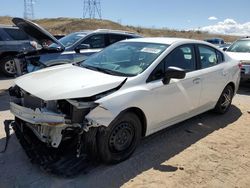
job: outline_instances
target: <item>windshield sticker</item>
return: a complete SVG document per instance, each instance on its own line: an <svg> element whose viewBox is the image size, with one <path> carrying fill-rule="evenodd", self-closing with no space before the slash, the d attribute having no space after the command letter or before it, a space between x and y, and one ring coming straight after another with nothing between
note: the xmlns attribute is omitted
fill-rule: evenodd
<svg viewBox="0 0 250 188"><path fill-rule="evenodd" d="M141 49L141 52L151 53L155 54L159 54L161 51L161 49L152 48L148 48L144 47L146 48Z"/></svg>

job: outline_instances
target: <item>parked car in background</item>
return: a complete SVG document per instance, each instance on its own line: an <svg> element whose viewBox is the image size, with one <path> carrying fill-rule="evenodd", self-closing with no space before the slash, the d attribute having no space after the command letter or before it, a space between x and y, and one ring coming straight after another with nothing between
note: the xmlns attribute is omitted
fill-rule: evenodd
<svg viewBox="0 0 250 188"><path fill-rule="evenodd" d="M236 41L230 46L226 49L226 53L232 58L240 61L242 65L241 72L241 79L242 81L249 80L250 78L250 38L243 38Z"/></svg>
<svg viewBox="0 0 250 188"><path fill-rule="evenodd" d="M215 45L216 46L220 46L226 43L224 41L222 38L211 38L209 39L205 39L204 41L208 42Z"/></svg>
<svg viewBox="0 0 250 188"><path fill-rule="evenodd" d="M230 58L227 54L204 41L174 38L138 38L118 42L93 55L81 63L62 65L41 70L22 76L15 80L16 85L9 90L11 98L10 109L16 118L15 124L17 132L27 139L31 133L34 139L40 140L48 150L45 155L39 155L40 147L36 145L30 146L26 144L26 151L36 153L30 158L39 156L44 157L48 156L48 164L41 164L47 167L51 165L55 168L54 163L60 164L61 154L55 159L49 156L53 153L49 148L76 148L71 153L79 157L88 155L93 159L98 158L107 163L115 163L125 160L132 154L142 137L152 134L167 127L212 109L217 113L224 114L229 110L233 96L237 93L240 79L240 71L239 62ZM72 161L68 163L64 161L63 164L72 165ZM31 138L28 143L36 143ZM65 172L69 169L64 166ZM31 130L29 134L27 130Z"/></svg>
<svg viewBox="0 0 250 188"><path fill-rule="evenodd" d="M52 35L58 40L64 37L66 35L62 34L55 34L57 35Z"/></svg>
<svg viewBox="0 0 250 188"><path fill-rule="evenodd" d="M224 44L219 46L220 49L224 51L233 43L224 43Z"/></svg>
<svg viewBox="0 0 250 188"><path fill-rule="evenodd" d="M13 23L30 36L36 39L41 46L41 49L32 52L19 55L16 60L18 69L20 73L18 74L23 74L28 72L32 72L46 67L53 66L61 64L79 62L85 60L89 56L95 53L100 51L109 45L121 40L133 38L142 37L136 34L124 31L112 30L104 29L100 29L92 31L83 31L72 33L58 40L48 32L38 25L28 20L20 18L13 18Z"/></svg>
<svg viewBox="0 0 250 188"><path fill-rule="evenodd" d="M14 56L19 53L26 51L24 52L30 51L35 49L34 42L31 42L31 40L29 36L17 27L10 26L4 25L0 25L0 70L4 75L9 76L14 76L16 72L15 67Z"/></svg>

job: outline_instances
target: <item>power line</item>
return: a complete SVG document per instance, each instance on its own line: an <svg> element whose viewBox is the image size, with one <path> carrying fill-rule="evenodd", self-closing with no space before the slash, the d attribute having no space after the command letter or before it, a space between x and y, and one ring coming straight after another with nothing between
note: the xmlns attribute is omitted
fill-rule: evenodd
<svg viewBox="0 0 250 188"><path fill-rule="evenodd" d="M88 18L92 19L96 18L96 16L100 19L102 18L101 13L101 5L100 0L84 0L83 5L83 18Z"/></svg>
<svg viewBox="0 0 250 188"><path fill-rule="evenodd" d="M35 0L24 0L24 18L27 19L34 19L34 8Z"/></svg>

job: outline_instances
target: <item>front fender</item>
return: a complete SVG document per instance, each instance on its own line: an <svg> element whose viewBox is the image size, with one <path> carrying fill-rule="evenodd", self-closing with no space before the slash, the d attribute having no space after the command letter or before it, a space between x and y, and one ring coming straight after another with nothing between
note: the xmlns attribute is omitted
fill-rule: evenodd
<svg viewBox="0 0 250 188"><path fill-rule="evenodd" d="M107 109L101 106L98 106L88 113L85 118L88 120L89 124L90 124L97 127L102 125L108 127L109 125L115 118L118 114L113 113Z"/></svg>

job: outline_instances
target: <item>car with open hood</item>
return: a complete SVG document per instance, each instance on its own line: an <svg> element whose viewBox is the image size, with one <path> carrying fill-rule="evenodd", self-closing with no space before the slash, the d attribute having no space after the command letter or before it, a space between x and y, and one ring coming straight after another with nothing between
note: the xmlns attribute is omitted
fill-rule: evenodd
<svg viewBox="0 0 250 188"><path fill-rule="evenodd" d="M17 27L13 26L5 25L0 25L0 71L6 76L14 76L16 72L15 69L15 63L14 58L18 53L31 51L35 50L36 43L25 33Z"/></svg>
<svg viewBox="0 0 250 188"><path fill-rule="evenodd" d="M239 61L234 60L218 48L213 45L203 41L175 38L138 38L118 42L93 55L83 62L74 64L61 65L40 70L20 77L15 80L16 85L9 89L11 98L10 109L15 117L15 126L16 133L26 138L32 135L29 143L38 143L33 140L38 140L45 146L46 155L50 155L52 150L71 148L73 154L80 158L87 155L93 160L97 158L103 162L116 163L125 160L131 155L142 138L177 123L212 109L217 113L224 114L229 110L232 100L238 89L240 78L240 65ZM39 153L40 147L36 144L32 146L25 144L27 152L35 150ZM46 167L58 162L63 156L57 154L57 160L48 160ZM31 157L41 156L30 154Z"/></svg>
<svg viewBox="0 0 250 188"><path fill-rule="evenodd" d="M226 49L225 49L227 54L232 58L237 60L241 62L242 66L241 71L241 80L244 81L249 80L250 78L250 38L243 38L236 41Z"/></svg>
<svg viewBox="0 0 250 188"><path fill-rule="evenodd" d="M38 70L44 68L61 64L72 63L79 62L85 60L89 56L118 41L133 38L142 37L137 34L125 31L104 29L99 29L91 31L82 31L71 33L63 37L58 40L51 34L43 28L35 23L25 19L19 18L13 18L12 21L14 24L26 33L33 38L39 43L40 49L27 53L19 54L15 60L17 68L18 75L20 75Z"/></svg>

